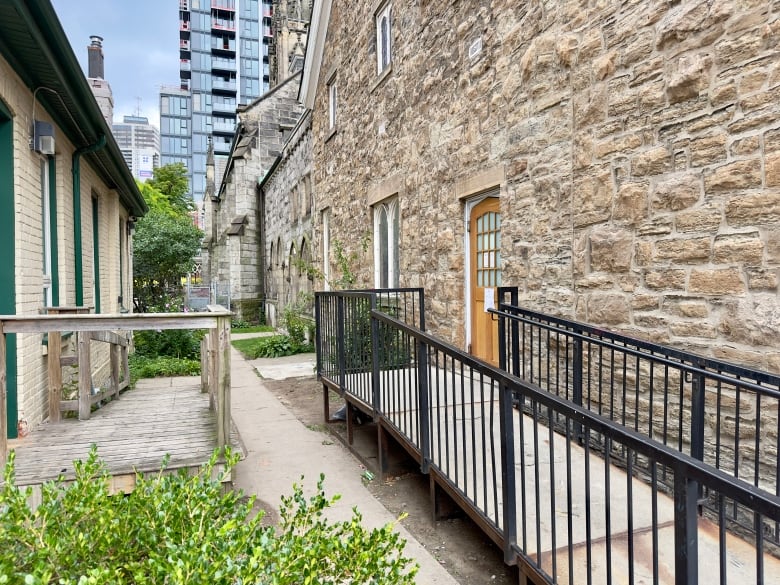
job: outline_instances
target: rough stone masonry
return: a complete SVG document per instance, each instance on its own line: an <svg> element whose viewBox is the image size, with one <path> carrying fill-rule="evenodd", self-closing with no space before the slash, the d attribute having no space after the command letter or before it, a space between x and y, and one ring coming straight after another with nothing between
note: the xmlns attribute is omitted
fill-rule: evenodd
<svg viewBox="0 0 780 585"><path fill-rule="evenodd" d="M333 4L313 117L314 182L318 210L329 210L331 239L339 239L347 252L360 252L360 237L373 229L371 209L376 193L391 184L400 204L400 286L425 286L430 330L465 346L464 208L471 193L459 188L470 182L501 188L503 283L520 287L524 305L743 364L780 372L780 304L778 297L780 251L780 3L776 0L575 0L555 1L471 0L437 3L426 0L393 0L392 64L389 73L377 74L375 15L380 6L373 0ZM335 132L329 128L328 85L337 84L339 100ZM371 248L357 262L363 285L373 285ZM320 233L310 240L319 246Z"/></svg>

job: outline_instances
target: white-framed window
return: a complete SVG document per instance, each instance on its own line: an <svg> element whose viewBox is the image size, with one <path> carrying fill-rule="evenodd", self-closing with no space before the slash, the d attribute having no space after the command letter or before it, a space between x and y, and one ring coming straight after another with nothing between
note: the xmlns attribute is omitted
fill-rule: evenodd
<svg viewBox="0 0 780 585"><path fill-rule="evenodd" d="M374 246L375 288L397 288L399 284L399 203L397 197L393 197L377 204L373 207L374 221Z"/></svg>
<svg viewBox="0 0 780 585"><path fill-rule="evenodd" d="M392 63L392 31L391 4L387 3L376 15L377 63L378 67L377 71L380 75Z"/></svg>
<svg viewBox="0 0 780 585"><path fill-rule="evenodd" d="M333 129L336 127L337 115L337 87L335 77L328 84L328 101L329 123L329 129Z"/></svg>
<svg viewBox="0 0 780 585"><path fill-rule="evenodd" d="M51 211L52 205L49 160L46 158L41 158L40 163L41 197L42 207L42 237L43 259L42 265L43 273L43 285L42 290L44 307L50 307L53 303L52 272L53 261L52 260L52 238Z"/></svg>

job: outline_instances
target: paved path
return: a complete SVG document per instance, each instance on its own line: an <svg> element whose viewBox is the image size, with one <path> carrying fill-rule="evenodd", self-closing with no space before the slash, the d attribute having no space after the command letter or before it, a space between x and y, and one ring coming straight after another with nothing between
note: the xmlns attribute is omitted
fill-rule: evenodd
<svg viewBox="0 0 780 585"><path fill-rule="evenodd" d="M359 463L338 441L329 439L327 435L308 428L263 385L262 377L280 379L304 375L313 375L312 355L276 360L256 360L252 363L245 361L239 352L232 350L232 416L247 452L246 458L239 463L235 470L235 485L248 493L256 494L258 498L278 512L280 497L291 493L292 485L305 475L304 486L307 494L312 493L320 473L325 473L325 490L327 494L341 494L341 499L329 513L329 517L335 520L345 520L351 517L352 508L357 506L367 526L376 528L396 519L362 484L361 475L364 470ZM458 584L428 551L407 532L402 524L397 526L398 531L407 542L405 554L415 559L420 566L417 582L425 585Z"/></svg>

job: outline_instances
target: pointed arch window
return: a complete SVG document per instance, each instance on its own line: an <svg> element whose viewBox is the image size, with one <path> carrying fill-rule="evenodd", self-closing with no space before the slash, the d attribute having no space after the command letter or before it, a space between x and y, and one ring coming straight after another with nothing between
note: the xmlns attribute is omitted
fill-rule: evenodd
<svg viewBox="0 0 780 585"><path fill-rule="evenodd" d="M397 197L393 197L374 206L374 247L375 269L375 288L398 288L399 278L399 205Z"/></svg>
<svg viewBox="0 0 780 585"><path fill-rule="evenodd" d="M378 74L383 73L390 65L392 61L392 33L391 4L388 3L376 13L377 56Z"/></svg>

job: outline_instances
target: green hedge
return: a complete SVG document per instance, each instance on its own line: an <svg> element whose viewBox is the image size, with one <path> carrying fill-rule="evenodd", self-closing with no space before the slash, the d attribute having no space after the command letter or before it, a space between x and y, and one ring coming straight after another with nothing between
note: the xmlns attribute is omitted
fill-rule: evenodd
<svg viewBox="0 0 780 585"><path fill-rule="evenodd" d="M404 543L390 525L367 531L357 510L347 522L329 522L322 514L337 498L324 495L322 475L314 495L306 499L301 486L294 484L292 496L282 498L280 526L268 527L261 525L262 514L253 515L254 498L245 499L240 492L225 491L219 478L211 479L217 455L195 477L184 472L138 477L136 488L130 495L108 495L108 474L93 448L86 462L75 462L76 476L74 483L50 482L43 487L41 503L34 512L27 503L31 492L15 487L13 453L5 470L5 483L0 488L0 583L33 585L52 584L255 584L280 585L353 583L399 585L413 584L417 567L402 554ZM228 452L228 474L238 457Z"/></svg>

